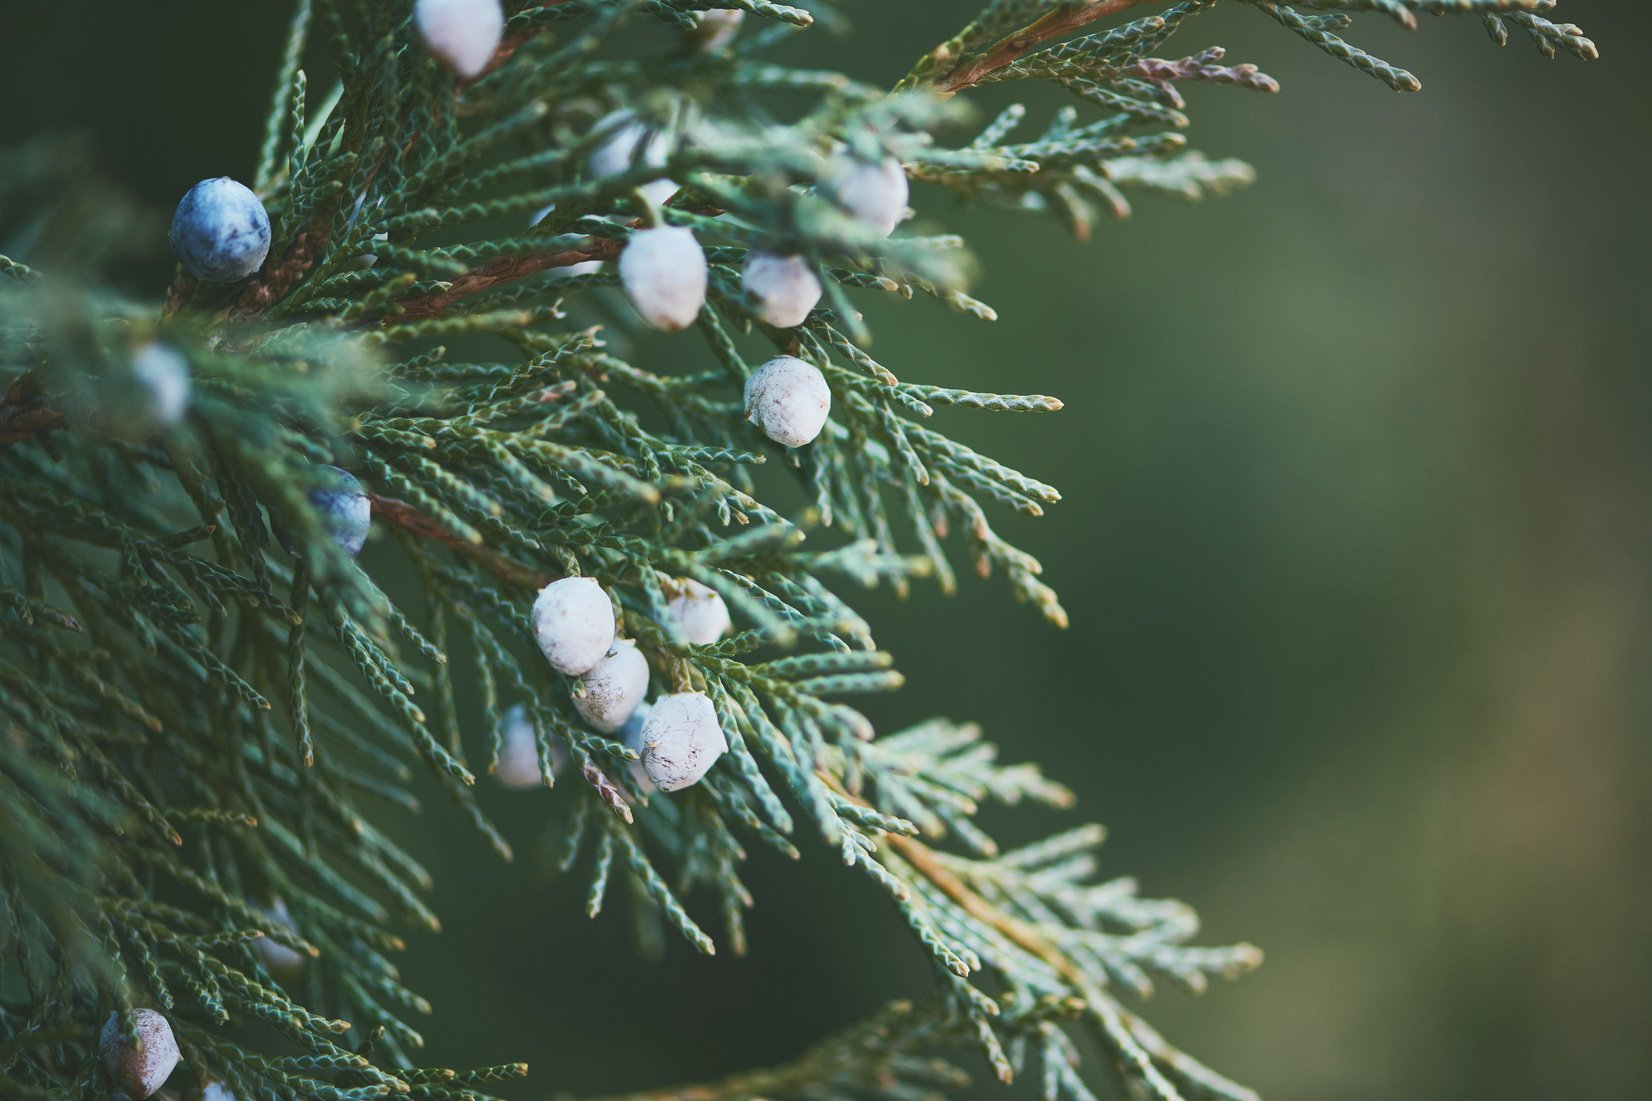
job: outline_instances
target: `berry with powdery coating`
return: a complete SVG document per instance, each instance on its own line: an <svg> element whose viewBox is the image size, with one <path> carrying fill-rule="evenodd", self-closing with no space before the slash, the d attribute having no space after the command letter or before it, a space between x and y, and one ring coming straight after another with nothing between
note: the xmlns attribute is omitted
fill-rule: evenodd
<svg viewBox="0 0 1652 1101"><path fill-rule="evenodd" d="M211 282L234 283L256 273L262 267L270 249L271 231L269 217L259 197L247 187L228 177L201 180L184 195L176 208L169 233L169 243L180 262L198 278Z"/></svg>
<svg viewBox="0 0 1652 1101"><path fill-rule="evenodd" d="M659 701L652 707L642 729L643 763L648 776L662 792L675 792L699 782L728 747L713 704L703 692L676 693Z"/></svg>
<svg viewBox="0 0 1652 1101"><path fill-rule="evenodd" d="M767 324L780 328L792 328L802 324L820 300L823 290L819 277L804 257L754 250L747 255L742 270L742 287L756 304L758 316Z"/></svg>
<svg viewBox="0 0 1652 1101"><path fill-rule="evenodd" d="M418 0L414 8L413 23L420 40L431 55L459 76L472 81L485 71L502 39L505 23L504 14L499 0Z"/></svg>
<svg viewBox="0 0 1652 1101"><path fill-rule="evenodd" d="M572 676L584 674L601 660L614 643L615 619L611 600L599 583L588 577L568 577L552 582L540 591L534 603L531 616L536 642L548 662L560 672Z"/></svg>
<svg viewBox="0 0 1652 1101"><path fill-rule="evenodd" d="M680 579L675 584L675 589L667 603L667 617L678 636L691 644L707 645L717 642L732 628L732 621L727 605L720 594L702 583L692 579Z"/></svg>
<svg viewBox="0 0 1652 1101"><path fill-rule="evenodd" d="M749 377L745 386L744 397L747 419L771 439L788 447L802 447L817 438L830 415L831 393L822 371L811 364L792 356L780 356L766 362Z"/></svg>
<svg viewBox="0 0 1652 1101"><path fill-rule="evenodd" d="M135 1101L144 1101L159 1090L181 1059L179 1047L169 1023L159 1012L140 1007L125 1014L112 1012L102 1030L99 1042L100 1060L106 1073L115 1086ZM137 1036L136 1044L129 1036L133 1031Z"/></svg>
<svg viewBox="0 0 1652 1101"><path fill-rule="evenodd" d="M888 236L905 217L909 196L909 184L901 163L891 156L875 162L852 158L842 162L826 181L826 192L836 203L862 223L882 236Z"/></svg>
<svg viewBox="0 0 1652 1101"><path fill-rule="evenodd" d="M683 227L662 226L635 232L622 251L618 264L623 289L640 316L652 327L665 331L680 331L695 321L706 299L708 271L704 252L691 231Z"/></svg>
<svg viewBox="0 0 1652 1101"><path fill-rule="evenodd" d="M575 707L590 726L599 732L610 734L623 727L646 695L649 682L649 668L647 659L632 640L621 639L615 641L612 649L581 678L585 694L574 698Z"/></svg>

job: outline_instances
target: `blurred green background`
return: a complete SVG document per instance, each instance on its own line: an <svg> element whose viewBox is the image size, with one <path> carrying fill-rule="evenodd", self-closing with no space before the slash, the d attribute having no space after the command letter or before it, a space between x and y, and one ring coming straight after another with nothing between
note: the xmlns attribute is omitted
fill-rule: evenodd
<svg viewBox="0 0 1652 1101"><path fill-rule="evenodd" d="M1068 499L1043 521L999 525L1040 556L1074 619L1067 633L1050 630L999 585L966 579L961 597L866 602L911 683L872 712L887 728L934 713L979 719L1012 757L1043 761L1112 832L1106 869L1200 906L1211 939L1253 939L1269 953L1260 973L1198 1000L1167 992L1148 1015L1192 1052L1276 1100L1652 1097L1652 946L1646 668L1652 664L1652 411L1646 62L1634 52L1652 33L1647 4L1572 0L1561 8L1601 44L1602 63L1545 62L1523 41L1496 51L1474 19L1430 20L1414 35L1367 15L1354 39L1421 75L1425 93L1402 98L1313 50L1252 10L1218 10L1171 41L1178 54L1217 43L1282 80L1281 96L1193 88L1194 144L1256 164L1257 187L1197 206L1150 200L1081 247L1045 223L918 193L920 209L967 232L984 264L978 291L1003 317L983 325L923 304L873 310L879 357L904 377L983 389L1053 392L1069 403L1054 419L947 413L940 427L1063 488ZM819 849L793 867L757 855L750 957L701 960L676 943L663 963L637 963L620 908L595 925L582 917L582 890L542 871L552 797L488 790L521 855L515 868L497 867L439 799L409 829L438 877L445 934L416 941L406 970L436 1004L430 1060L455 1066L527 1058L535 1072L518 1097L642 1088L787 1058L812 1039L930 981L885 901ZM160 217L198 177L250 173L288 5L175 2L162 5L0 5L0 145L53 129L88 133L105 170ZM970 3L850 3L858 37L800 39L818 61L887 83L971 9ZM160 288L169 267L158 233L150 286ZM1035 115L1063 101L1037 89Z"/></svg>

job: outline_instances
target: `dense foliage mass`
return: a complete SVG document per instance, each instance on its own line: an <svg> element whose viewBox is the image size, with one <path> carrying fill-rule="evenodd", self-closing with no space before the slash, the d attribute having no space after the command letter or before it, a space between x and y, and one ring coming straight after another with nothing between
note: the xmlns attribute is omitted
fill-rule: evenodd
<svg viewBox="0 0 1652 1101"><path fill-rule="evenodd" d="M1051 414L1055 398L963 391L873 358L856 300L876 294L933 300L976 325L994 313L965 293L962 243L921 213L939 191L1062 220L1080 236L1143 193L1193 197L1249 181L1249 167L1186 148L1183 86L1197 82L1271 93L1272 79L1211 49L1165 53L1210 8L1243 6L1399 91L1418 81L1341 38L1353 16L1466 13L1545 52L1595 56L1577 28L1548 20L1551 0L1068 0L998 0L891 89L768 59L775 45L835 16L822 5L686 0L299 0L258 166L190 189L171 226L181 272L161 302L135 301L101 288L112 253L161 249L67 147L41 141L0 161L0 1076L10 1097L149 1095L161 1086L219 1098L469 1098L526 1068L417 1069L423 999L397 979L398 929L434 925L421 863L375 824L374 803L409 806L411 767L429 767L482 841L510 857L473 793L478 774L550 788L565 865L581 875L593 916L618 894L644 936L743 950L744 848L835 853L901 913L936 984L785 1066L696 1088L695 1097L907 1099L958 1083L945 1051L980 1051L1000 1079L1028 1073L1049 1101L1126 1087L1159 1099L1251 1096L1163 1040L1132 1006L1162 980L1194 990L1257 964L1252 947L1193 947L1194 913L1100 874L1093 826L1003 852L974 820L983 801L1071 801L1032 766L1003 764L974 728L938 721L882 737L848 700L901 683L847 595L854 586L952 585L959 552L1060 626L1066 617L1034 561L990 526L1004 509L1040 516L1058 493L962 443L975 411ZM958 92L1018 78L1055 82L1077 102L1036 123L1017 106L979 127ZM418 600L393 602L376 578L416 576ZM462 722L455 682L475 684L482 717Z"/></svg>

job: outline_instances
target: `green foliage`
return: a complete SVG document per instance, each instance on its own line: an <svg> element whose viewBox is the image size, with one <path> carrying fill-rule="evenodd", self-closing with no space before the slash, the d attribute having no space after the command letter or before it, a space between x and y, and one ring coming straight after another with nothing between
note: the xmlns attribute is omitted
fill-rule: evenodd
<svg viewBox="0 0 1652 1101"><path fill-rule="evenodd" d="M1185 82L1273 92L1274 80L1212 48L1164 59L1165 41L1219 2L1250 5L1318 48L1403 91L1417 79L1340 38L1354 14L1474 13L1500 43L1519 28L1546 54L1595 55L1576 28L1547 21L1551 0L1187 0L1172 4L998 0L890 91L765 59L814 16L767 0L517 3L491 71L458 84L413 39L407 3L302 0L252 181L276 227L261 275L228 288L179 277L159 306L100 289L95 273L123 250L154 251L161 234L90 179L77 150L45 143L0 159L0 307L0 1074L16 1096L105 1095L94 1038L111 1009L152 1005L173 1023L196 1083L223 1081L239 1097L470 1098L526 1069L418 1070L416 1018L430 1008L396 976L397 928L436 927L419 861L373 824L372 805L412 806L410 762L421 758L485 846L511 856L475 798L476 776L499 765L502 712L521 703L535 722L545 785L556 783L562 863L585 877L590 912L623 890L647 944L675 933L701 952L744 947L744 845L765 844L793 858L827 844L895 905L934 967L936 989L783 1066L696 1088L696 1097L907 1097L959 1084L945 1051L980 1051L1001 1079L1036 1072L1045 1098L1087 1101L1106 1076L1080 1067L1080 1047L1095 1043L1120 1081L1159 1099L1252 1096L1172 1047L1128 1005L1164 981L1196 991L1259 962L1252 947L1196 948L1193 912L1099 875L1093 826L1003 852L975 820L981 802L1069 804L1071 795L1029 766L1004 766L973 728L938 721L883 738L848 700L901 684L845 590L954 579L948 536L1056 625L1066 617L1033 558L994 533L993 512L1041 515L1059 494L946 434L970 429L967 411L1054 412L1060 401L903 380L870 355L858 295L932 298L974 323L995 315L963 291L968 261L956 236L868 231L816 186L849 156L897 156L912 180L1012 208L1051 212L1083 236L1101 209L1125 215L1131 191L1195 197L1250 181L1250 168L1185 148ZM627 744L582 726L567 680L534 654L526 615L537 587L566 574L600 579L665 690L701 689L715 702L731 751L703 782L671 797L648 793ZM692 228L708 250L710 292L693 337L638 338L607 267L636 230L660 222ZM753 365L779 351L813 362L832 386L833 418L813 445L787 451L747 425L738 394ZM803 255L826 282L825 304L795 331L765 326L739 287L742 258L757 246ZM305 498L323 462L349 468L371 491L378 545L361 565L336 550ZM1009 109L962 144L947 144L969 114L953 93L1015 78L1054 81L1081 101L1020 141L1023 108ZM193 395L180 423L146 418L132 353L155 340L187 358ZM681 639L665 609L682 578L708 585L732 608L738 632L708 646ZM626 110L664 139L665 157L598 179L585 168ZM748 14L733 44L709 47L694 14L709 6ZM422 582L412 605L393 602L374 579L410 571ZM479 687L481 729L460 722L458 683ZM658 207L641 188L668 178L677 193ZM1092 30L1134 6L1156 11Z"/></svg>

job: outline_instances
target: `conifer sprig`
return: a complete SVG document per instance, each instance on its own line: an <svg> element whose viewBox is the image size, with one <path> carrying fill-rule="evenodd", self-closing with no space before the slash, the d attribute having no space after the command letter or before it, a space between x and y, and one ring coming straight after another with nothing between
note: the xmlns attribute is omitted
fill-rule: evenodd
<svg viewBox="0 0 1652 1101"><path fill-rule="evenodd" d="M934 300L977 321L997 316L966 292L964 243L929 227L882 234L833 189L846 164L894 164L919 186L1057 216L1083 236L1101 209L1124 216L1133 191L1194 197L1249 182L1249 166L1187 149L1185 87L1202 83L1272 93L1274 80L1212 47L1163 57L1168 38L1218 3L1249 4L1311 44L1401 90L1416 79L1342 39L1354 15L1478 14L1498 43L1519 28L1548 56L1596 52L1575 26L1548 21L1553 0L997 1L888 91L843 75L770 62L768 49L831 11L750 0L513 2L499 47L477 75L457 80L419 45L406 3L299 0L251 180L272 222L269 258L250 280L210 285L181 272L160 303L132 302L98 286L110 250L154 251L160 232L119 207L69 147L38 144L0 164L0 714L0 1076L18 1096L106 1095L96 1036L111 1011L153 1007L171 1020L196 1087L218 1081L239 1097L471 1099L526 1068L416 1069L426 1002L397 977L402 928L439 928L424 867L375 824L376 804L418 809L407 783L420 760L485 847L511 858L476 786L503 763L507 717L520 706L557 813L560 851L593 917L623 894L645 942L744 950L745 846L838 855L856 879L843 898L884 896L934 967L935 988L777 1069L635 1098L912 1098L961 1085L948 1053L983 1052L998 1078L1035 1075L1046 1101L1090 1101L1099 1078L1078 1056L1093 1041L1120 1080L1159 1100L1252 1096L1169 1044L1129 1007L1163 981L1195 991L1257 965L1253 947L1199 948L1193 911L1099 874L1096 826L1004 852L976 819L983 802L1069 805L1073 795L1029 765L1003 765L975 728L938 721L879 738L854 701L902 684L851 597L860 586L955 585L955 545L1058 626L1067 620L1037 561L992 530L993 514L1042 515L1060 494L957 439L975 412L1055 412L1055 397L955 390L936 365L874 359L857 301L871 292ZM598 579L661 691L705 692L729 744L726 759L685 791L653 792L634 743L581 720L581 687L534 654L528 609L538 588L568 575ZM690 333L649 342L615 290L614 261L659 226L692 230L707 256L707 297ZM741 386L777 352L818 369L833 399L824 431L805 447L783 448L747 422ZM796 256L822 285L823 301L800 326L775 327L742 282L755 251ZM1015 106L953 146L969 88L1022 78L1056 82L1077 101L1035 128ZM359 563L340 547L309 496L330 484L326 466L345 467L363 484L380 545ZM711 643L690 640L669 607L693 583L722 598L737 630ZM157 348L187 370L188 409L164 415L150 368ZM400 605L378 582L411 567L422 599ZM708 10L747 17L730 41L699 21ZM630 152L609 172L592 158L629 134ZM465 722L459 684L477 685L482 721ZM635 32L653 23L671 33L640 57Z"/></svg>

